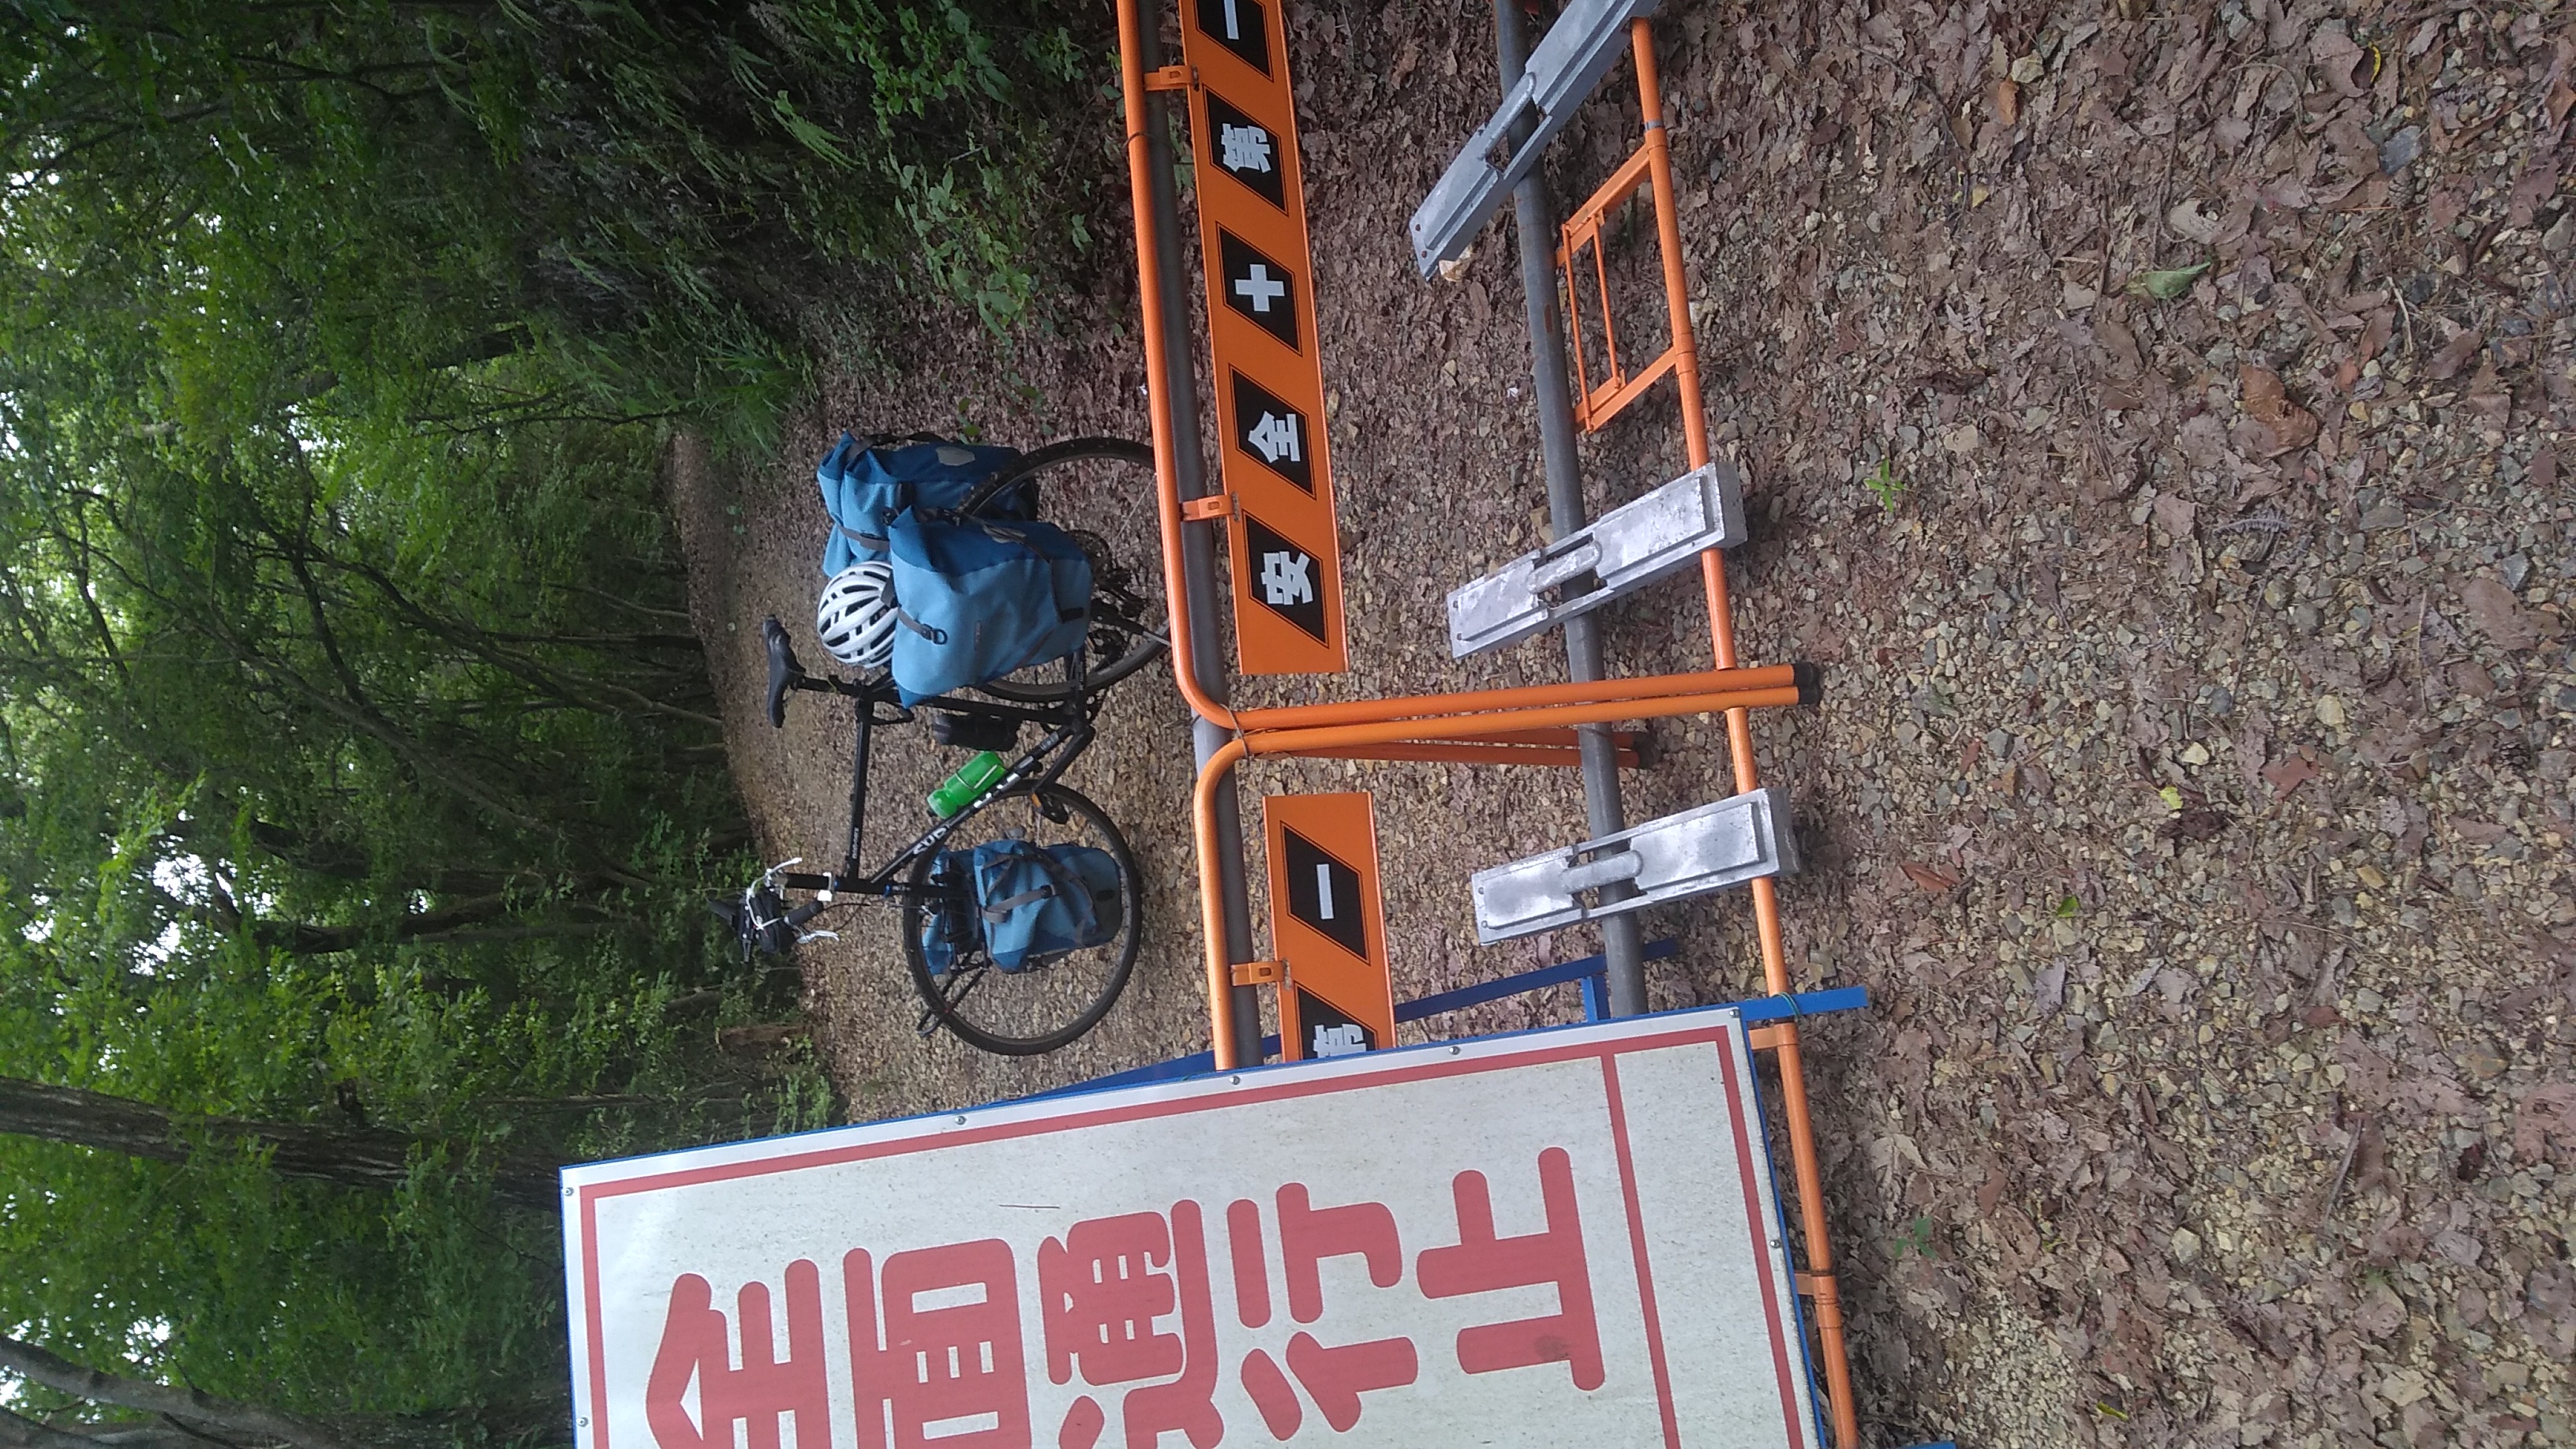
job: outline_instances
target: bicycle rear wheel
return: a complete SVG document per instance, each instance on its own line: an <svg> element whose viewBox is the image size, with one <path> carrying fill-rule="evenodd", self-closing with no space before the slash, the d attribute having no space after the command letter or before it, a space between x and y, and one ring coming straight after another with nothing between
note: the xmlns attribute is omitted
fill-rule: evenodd
<svg viewBox="0 0 2576 1449"><path fill-rule="evenodd" d="M958 510L969 517L980 513L1007 490L1027 482L1035 489L1040 516L1070 532L1091 559L1095 579L1094 620L1087 642L1087 689L1097 693L1136 671L1167 649L1168 614L1164 604L1154 461L1150 446L1114 438L1075 438L1027 452L971 492ZM1042 704L1065 698L1073 689L1065 661L1049 661L976 686L979 691L1006 700Z"/></svg>
<svg viewBox="0 0 2576 1449"><path fill-rule="evenodd" d="M914 983L926 1005L924 1024L935 1021L972 1046L1001 1055L1033 1055L1055 1050L1079 1038L1103 1018L1127 984L1141 940L1142 882L1128 843L1097 804L1066 786L1048 785L1033 789L1023 786L987 800L948 838L948 851L1014 836L1038 845L1083 844L1105 850L1118 864L1121 916L1117 934L1100 945L1059 954L1043 963L1006 971L994 965L977 942L957 950L945 972L934 974L923 947L924 932L943 899L930 880L938 854L926 854L914 864L901 911L905 958ZM972 912L972 901L951 901L946 904Z"/></svg>

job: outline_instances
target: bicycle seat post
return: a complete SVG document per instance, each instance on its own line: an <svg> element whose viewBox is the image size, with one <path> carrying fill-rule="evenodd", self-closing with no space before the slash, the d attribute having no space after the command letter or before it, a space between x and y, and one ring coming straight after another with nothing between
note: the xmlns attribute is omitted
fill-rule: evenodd
<svg viewBox="0 0 2576 1449"><path fill-rule="evenodd" d="M871 742L878 699L877 694L863 685L854 690L856 720L849 802L847 848L836 878L844 882L854 880L860 875Z"/></svg>

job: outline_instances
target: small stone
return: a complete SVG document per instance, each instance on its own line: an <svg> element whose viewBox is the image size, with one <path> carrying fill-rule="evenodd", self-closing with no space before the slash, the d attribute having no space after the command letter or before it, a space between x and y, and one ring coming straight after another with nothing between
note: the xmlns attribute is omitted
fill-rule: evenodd
<svg viewBox="0 0 2576 1449"><path fill-rule="evenodd" d="M2338 697L2328 695L2317 698L2314 709L2316 719L2327 728L2341 728L2347 721L2346 707Z"/></svg>
<svg viewBox="0 0 2576 1449"><path fill-rule="evenodd" d="M2012 61L2009 72L2010 79L2020 85L2030 85L2041 79L2045 73L2043 62L2036 53L2029 53L2016 58Z"/></svg>
<svg viewBox="0 0 2576 1449"><path fill-rule="evenodd" d="M2211 758L2210 753L2204 744L2195 740L2183 750L2180 757L2183 764L2196 768L2208 764Z"/></svg>
<svg viewBox="0 0 2576 1449"><path fill-rule="evenodd" d="M2178 1228L2172 1235L2170 1242L2172 1256L2178 1264L2188 1264L2196 1260L2202 1251L2202 1239L2189 1228Z"/></svg>
<svg viewBox="0 0 2576 1449"><path fill-rule="evenodd" d="M2499 573L2507 588L2519 592L2529 577L2531 566L2528 556L2517 552L2499 561Z"/></svg>
<svg viewBox="0 0 2576 1449"><path fill-rule="evenodd" d="M2483 1041L2472 1041L2457 1053L2456 1059L2463 1070L2478 1080L2489 1080L2501 1074L2510 1063L2491 1045Z"/></svg>
<svg viewBox="0 0 2576 1449"><path fill-rule="evenodd" d="M2543 234L2542 243L2545 250L2552 253L2565 252L2576 240L2576 208L2561 212L2559 219Z"/></svg>
<svg viewBox="0 0 2576 1449"><path fill-rule="evenodd" d="M2366 887L2372 890L2384 889L2388 883L2388 877L2374 865L2362 864L2356 871L2356 875Z"/></svg>
<svg viewBox="0 0 2576 1449"><path fill-rule="evenodd" d="M1942 443L1945 449L1954 454L1963 456L1976 450L1981 440L1978 428L1972 423L1964 423L1942 434Z"/></svg>
<svg viewBox="0 0 2576 1449"><path fill-rule="evenodd" d="M2422 127L2410 125L2391 135L2379 148L2379 161L2382 172L2391 178L2396 176L2422 154L2425 145Z"/></svg>

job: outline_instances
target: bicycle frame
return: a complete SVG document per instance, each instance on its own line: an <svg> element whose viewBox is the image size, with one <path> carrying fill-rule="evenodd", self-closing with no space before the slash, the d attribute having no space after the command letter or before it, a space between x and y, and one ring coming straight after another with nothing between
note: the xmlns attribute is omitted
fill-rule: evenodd
<svg viewBox="0 0 2576 1449"><path fill-rule="evenodd" d="M831 676L797 678L793 689L841 695L857 701L846 848L839 870L826 874L778 871L771 878L778 887L812 893L816 899L789 920L799 925L844 894L892 899L913 889L903 876L922 855L938 849L951 834L996 799L1022 785L1052 785L1094 740L1095 699L1079 675L1083 665L1077 652L1073 692L1059 705L1037 708L943 694L910 707L901 706L891 680L850 681ZM1045 734L1006 769L1005 774L958 814L937 823L873 872L861 873L867 790L873 732L882 725L909 723L922 708L987 720L1050 726ZM879 706L893 706L894 715L880 719Z"/></svg>

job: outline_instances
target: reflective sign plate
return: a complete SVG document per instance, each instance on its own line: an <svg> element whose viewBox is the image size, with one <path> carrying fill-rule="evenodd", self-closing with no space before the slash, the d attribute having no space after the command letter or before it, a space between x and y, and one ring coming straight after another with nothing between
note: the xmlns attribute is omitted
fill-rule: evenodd
<svg viewBox="0 0 2576 1449"><path fill-rule="evenodd" d="M1195 78L1192 113L1212 352L1221 435L1220 473L1237 506L1229 528L1239 667L1246 674L1338 672L1346 667L1340 561L1323 408L1309 244L1282 23L1274 0L1186 0L1182 49Z"/></svg>
<svg viewBox="0 0 2576 1449"><path fill-rule="evenodd" d="M1274 950L1284 968L1281 994L1282 1052L1290 1060L1339 1056L1391 1046L1394 1010L1387 959L1371 795L1356 793L1269 796L1264 801Z"/></svg>

